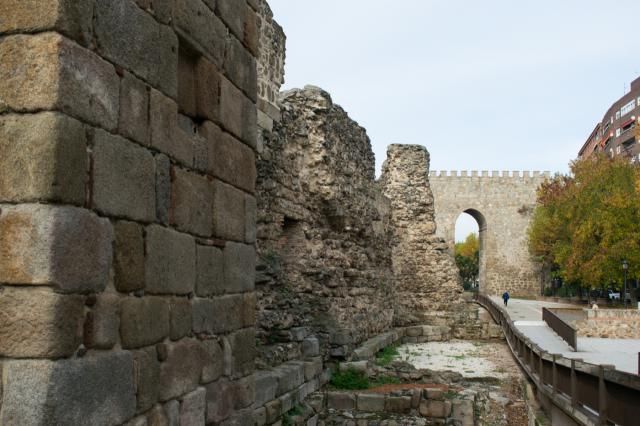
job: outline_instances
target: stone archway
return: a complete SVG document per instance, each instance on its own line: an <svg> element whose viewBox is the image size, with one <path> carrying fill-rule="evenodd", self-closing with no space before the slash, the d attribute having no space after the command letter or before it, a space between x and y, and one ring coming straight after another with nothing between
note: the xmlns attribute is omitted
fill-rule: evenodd
<svg viewBox="0 0 640 426"><path fill-rule="evenodd" d="M480 290L488 294L499 294L507 290L515 296L537 296L540 292L540 276L538 268L528 253L526 233L536 201L536 190L548 175L537 172L532 173L486 172L462 172L459 176L458 172L430 172L429 180L434 199L437 235L445 239L452 252L455 244L455 223L461 213L466 212L476 219L480 228L481 252Z"/></svg>

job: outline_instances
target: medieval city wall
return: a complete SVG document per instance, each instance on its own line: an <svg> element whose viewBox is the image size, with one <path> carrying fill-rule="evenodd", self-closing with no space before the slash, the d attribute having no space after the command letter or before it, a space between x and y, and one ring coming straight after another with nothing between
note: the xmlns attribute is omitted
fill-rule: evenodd
<svg viewBox="0 0 640 426"><path fill-rule="evenodd" d="M255 0L64 0L36 1L6 0L0 3L0 324L0 424L114 424L253 424L255 320L254 270L255 258L255 170L258 32Z"/></svg>
<svg viewBox="0 0 640 426"><path fill-rule="evenodd" d="M501 294L508 290L512 296L535 296L540 294L541 280L539 268L530 256L527 245L527 231L536 202L536 189L550 174L538 172L464 172L431 172L429 178L435 201L437 235L444 238L452 252L455 239L455 223L461 213L467 212L476 218L479 224L481 249L480 269L480 290L489 294Z"/></svg>

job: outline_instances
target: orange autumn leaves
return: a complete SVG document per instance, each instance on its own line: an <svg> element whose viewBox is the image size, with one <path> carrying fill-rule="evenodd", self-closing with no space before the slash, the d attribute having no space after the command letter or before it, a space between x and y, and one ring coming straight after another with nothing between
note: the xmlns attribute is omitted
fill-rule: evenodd
<svg viewBox="0 0 640 426"><path fill-rule="evenodd" d="M640 169L622 157L610 158L603 155L594 155L588 159L572 162L570 176L558 175L544 183L538 190L538 202L528 231L530 252L546 266L557 271L568 282L580 283L585 286L598 287L612 283L620 283L622 275L621 263L624 258L629 262L629 277L636 277L640 268Z"/></svg>

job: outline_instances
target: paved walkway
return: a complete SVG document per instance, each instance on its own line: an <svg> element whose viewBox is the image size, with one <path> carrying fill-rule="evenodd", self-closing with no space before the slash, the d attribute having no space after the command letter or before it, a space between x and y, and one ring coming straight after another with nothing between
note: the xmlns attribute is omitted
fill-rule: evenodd
<svg viewBox="0 0 640 426"><path fill-rule="evenodd" d="M640 350L640 339L626 339L578 338L578 352L574 350L549 327L542 320L542 307L576 307L559 303L516 299L509 299L507 310L516 327L520 330L539 346L549 353L560 354L568 358L579 358L587 362L595 364L606 364L615 365L618 370L638 374L638 354ZM491 297L496 303L503 304L501 297Z"/></svg>

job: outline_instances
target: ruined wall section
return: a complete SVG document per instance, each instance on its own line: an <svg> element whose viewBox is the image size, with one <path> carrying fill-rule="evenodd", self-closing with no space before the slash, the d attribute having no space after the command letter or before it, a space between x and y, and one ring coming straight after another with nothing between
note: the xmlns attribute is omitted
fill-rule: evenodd
<svg viewBox="0 0 640 426"><path fill-rule="evenodd" d="M255 333L255 170L257 77L256 64L258 33L255 1L235 0L60 0L38 1L6 0L0 2L0 325L0 424L183 424L253 424Z"/></svg>
<svg viewBox="0 0 640 426"><path fill-rule="evenodd" d="M374 178L374 158L366 132L332 101L328 93L313 87L283 93L281 100L282 121L275 124L258 162L258 242L260 261L257 283L258 299L258 336L261 342L261 364L272 365L300 357L301 344L296 344L296 334L311 332L320 338L324 355L345 356L360 342L390 328L392 321L392 310L386 297L391 289L387 218L381 212L384 202L376 190Z"/></svg>
<svg viewBox="0 0 640 426"><path fill-rule="evenodd" d="M391 201L392 223L394 234L392 258L395 287L394 293L396 312L394 321L396 325L425 324L441 321L436 317L447 317L449 313L459 310L463 303L457 268L444 240L436 234L436 222L433 197L429 183L429 154L424 146L414 145L389 145L387 152L387 158L384 164L380 184L385 195Z"/></svg>
<svg viewBox="0 0 640 426"><path fill-rule="evenodd" d="M437 235L444 238L452 252L455 242L455 225L458 217L465 211L471 211L473 215L481 218L480 231L481 256L480 275L480 291L490 294L499 295L508 290L512 296L534 297L540 294L542 278L539 267L534 261L528 251L527 230L531 220L536 201L536 190L545 179L549 177L549 173L533 172L474 172L431 173L430 182L435 199Z"/></svg>

